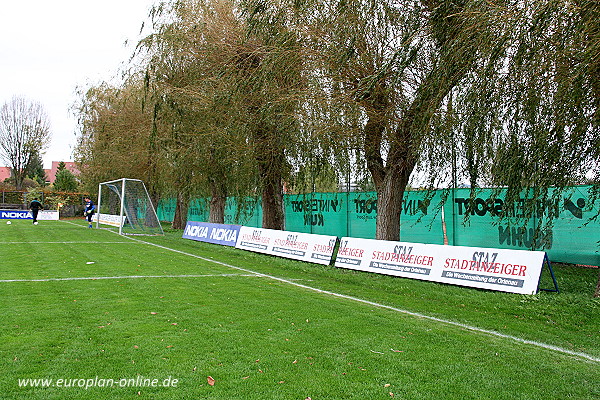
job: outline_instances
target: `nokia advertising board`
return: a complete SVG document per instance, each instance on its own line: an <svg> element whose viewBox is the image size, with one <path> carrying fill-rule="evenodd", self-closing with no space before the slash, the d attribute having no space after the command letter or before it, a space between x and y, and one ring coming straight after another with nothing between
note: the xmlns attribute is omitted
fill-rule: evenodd
<svg viewBox="0 0 600 400"><path fill-rule="evenodd" d="M188 221L182 237L187 239L235 247L240 229L240 225L234 225L216 224L193 221Z"/></svg>
<svg viewBox="0 0 600 400"><path fill-rule="evenodd" d="M0 219L34 219L30 211L22 210L0 210ZM45 210L39 212L37 220L59 220L59 212L55 210Z"/></svg>

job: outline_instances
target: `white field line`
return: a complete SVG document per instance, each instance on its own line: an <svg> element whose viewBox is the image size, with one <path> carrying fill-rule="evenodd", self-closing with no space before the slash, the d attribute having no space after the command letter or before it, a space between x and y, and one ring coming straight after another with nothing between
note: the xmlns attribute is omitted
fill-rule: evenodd
<svg viewBox="0 0 600 400"><path fill-rule="evenodd" d="M105 242L91 241L63 241L65 242L57 241L22 241L18 242L14 241L12 242L0 242L0 245L9 244L132 244L126 241L109 241Z"/></svg>
<svg viewBox="0 0 600 400"><path fill-rule="evenodd" d="M0 283L25 282L43 282L66 281L95 280L108 280L131 279L156 278L195 278L218 277L230 277L234 276L251 277L258 277L254 274L207 274L203 275L143 275L121 276L107 276L85 277L50 278L36 279L14 279L0 280Z"/></svg>
<svg viewBox="0 0 600 400"><path fill-rule="evenodd" d="M365 304L375 307L437 322L461 328L467 330L517 342L565 354L571 356L578 357L593 362L600 363L600 358L580 352L573 351L560 347L540 342L529 340L514 336L453 321L435 317L398 308L351 296L320 289L298 283L290 280L261 273L207 258L138 239L127 236L124 236L130 240L188 256L224 266L241 271L256 276L263 277L319 293L331 296Z"/></svg>

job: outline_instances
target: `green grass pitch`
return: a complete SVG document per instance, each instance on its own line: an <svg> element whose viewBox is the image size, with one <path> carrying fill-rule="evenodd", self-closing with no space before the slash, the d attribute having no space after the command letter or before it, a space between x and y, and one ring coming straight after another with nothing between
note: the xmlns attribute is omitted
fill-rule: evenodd
<svg viewBox="0 0 600 400"><path fill-rule="evenodd" d="M181 231L169 231L161 237L123 237L106 230L88 229L83 220L41 222L35 227L28 221L14 221L9 225L0 220L0 399L384 399L600 399L600 300L592 298L598 270L554 265L561 293L545 293L529 296L503 293L383 276L275 258L229 248L181 239Z"/></svg>

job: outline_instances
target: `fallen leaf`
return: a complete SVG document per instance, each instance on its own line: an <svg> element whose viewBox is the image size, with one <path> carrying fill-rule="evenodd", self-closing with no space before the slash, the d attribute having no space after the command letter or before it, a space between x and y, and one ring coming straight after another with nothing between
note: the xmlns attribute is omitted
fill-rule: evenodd
<svg viewBox="0 0 600 400"><path fill-rule="evenodd" d="M158 313L156 312L150 312L151 315L155 315Z"/></svg>
<svg viewBox="0 0 600 400"><path fill-rule="evenodd" d="M215 379L210 376L208 376L207 379L207 381L210 386L214 386L215 384Z"/></svg>
<svg viewBox="0 0 600 400"><path fill-rule="evenodd" d="M244 380L249 378L249 376L248 376L244 377L241 378Z"/></svg>
<svg viewBox="0 0 600 400"><path fill-rule="evenodd" d="M384 387L386 388L392 386L389 384L385 384Z"/></svg>
<svg viewBox="0 0 600 400"><path fill-rule="evenodd" d="M392 397L396 396L393 394L395 393L390 392L389 391L389 395Z"/></svg>

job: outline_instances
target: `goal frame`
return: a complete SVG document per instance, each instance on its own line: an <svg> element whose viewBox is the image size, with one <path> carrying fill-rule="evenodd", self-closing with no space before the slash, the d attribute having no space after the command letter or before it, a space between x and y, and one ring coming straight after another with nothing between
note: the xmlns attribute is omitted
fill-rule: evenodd
<svg viewBox="0 0 600 400"><path fill-rule="evenodd" d="M140 184L148 201L149 208L156 218L161 236L165 234L164 233L156 212L154 205L151 200L144 182L138 179L124 178L113 180L99 183L98 190L98 197L96 225L96 229L106 229L100 227L100 212L102 204L102 186L117 183L121 183L121 191L119 200L120 204L119 220L124 221L125 213L125 202L124 200L126 192L127 182L136 182ZM121 235L136 235L134 234L124 233L123 230L124 222L123 222L118 224L119 228L118 233ZM141 232L139 235L143 235Z"/></svg>

